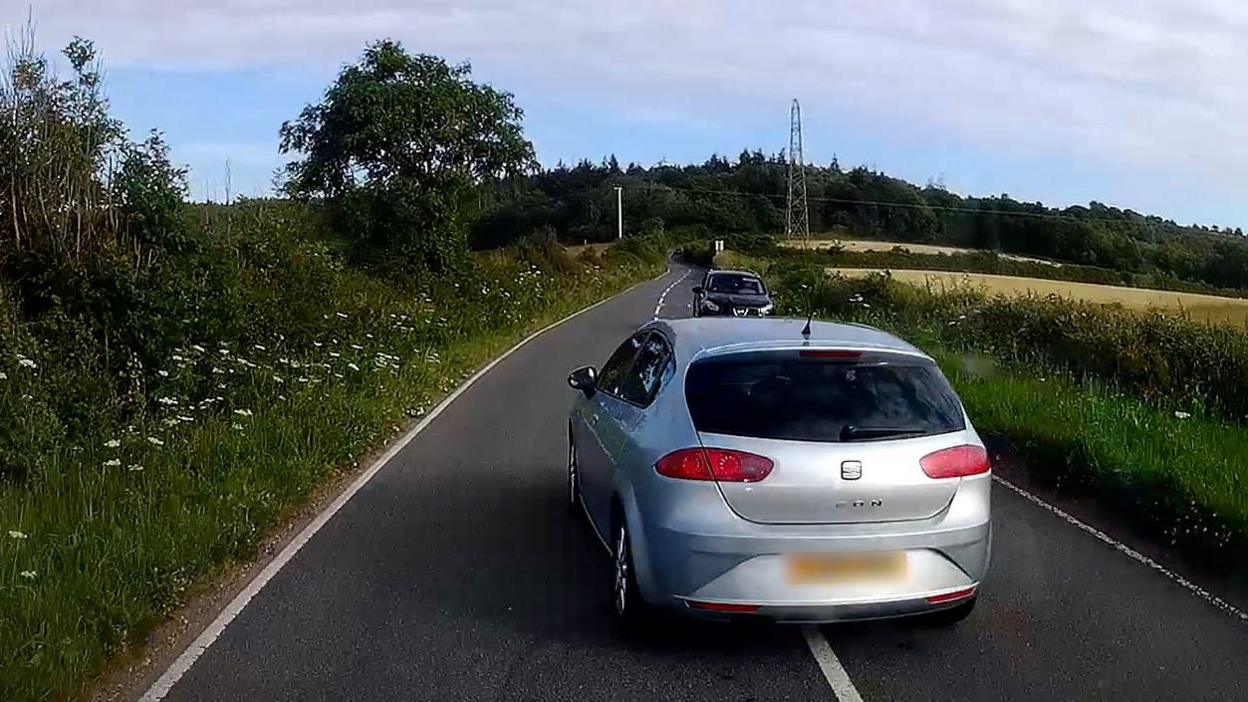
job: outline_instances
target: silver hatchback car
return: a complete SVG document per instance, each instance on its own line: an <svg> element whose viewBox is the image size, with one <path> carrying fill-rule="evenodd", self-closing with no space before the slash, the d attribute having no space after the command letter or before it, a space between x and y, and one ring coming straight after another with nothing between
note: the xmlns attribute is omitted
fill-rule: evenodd
<svg viewBox="0 0 1248 702"><path fill-rule="evenodd" d="M757 617L788 622L821 622L928 614L936 620L958 621L970 613L991 555L990 461L957 396L932 359L905 341L868 327L786 319L705 318L653 321L628 338L598 371L588 366L571 373L568 384L580 391L569 420L568 500L571 509L584 512L615 561L611 596L617 616L627 628L646 620L658 609L711 618Z"/></svg>

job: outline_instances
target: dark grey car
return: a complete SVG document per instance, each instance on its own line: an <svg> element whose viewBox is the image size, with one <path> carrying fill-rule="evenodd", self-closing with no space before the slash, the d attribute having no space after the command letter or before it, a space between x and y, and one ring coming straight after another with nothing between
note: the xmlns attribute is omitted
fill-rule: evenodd
<svg viewBox="0 0 1248 702"><path fill-rule="evenodd" d="M757 274L746 271L722 270L712 270L707 273L701 285L693 289L694 296L693 313L695 317L706 316L729 316L744 317L769 315L772 311L773 305L765 284Z"/></svg>

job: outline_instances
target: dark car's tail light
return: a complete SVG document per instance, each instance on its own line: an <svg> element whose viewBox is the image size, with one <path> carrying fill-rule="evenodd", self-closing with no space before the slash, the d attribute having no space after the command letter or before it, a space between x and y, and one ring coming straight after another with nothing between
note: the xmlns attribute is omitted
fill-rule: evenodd
<svg viewBox="0 0 1248 702"><path fill-rule="evenodd" d="M711 480L725 482L757 482L766 478L773 468L773 461L765 457L745 452L718 448L692 448L674 451L660 459L656 465L656 469L659 474L672 478L691 480Z"/></svg>
<svg viewBox="0 0 1248 702"><path fill-rule="evenodd" d="M929 454L920 459L921 468L928 477L939 479L971 476L986 473L992 468L987 453L982 447L971 445L961 445Z"/></svg>

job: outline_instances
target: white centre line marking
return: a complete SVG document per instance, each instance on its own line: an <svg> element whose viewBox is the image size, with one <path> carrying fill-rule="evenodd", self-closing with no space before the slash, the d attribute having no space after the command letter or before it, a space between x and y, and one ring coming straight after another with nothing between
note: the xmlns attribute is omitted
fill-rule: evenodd
<svg viewBox="0 0 1248 702"><path fill-rule="evenodd" d="M1145 555L1118 541L1101 531L1083 522L1061 509L1052 505L994 473L993 479L1003 486L1042 508L1061 518L1076 527L1138 562L1163 575L1220 610L1244 622L1248 622L1248 614Z"/></svg>
<svg viewBox="0 0 1248 702"><path fill-rule="evenodd" d="M810 650L832 690L839 702L863 702L863 699L850 679L848 674L828 642L822 634L817 626L807 625L802 627L804 637Z"/></svg>
<svg viewBox="0 0 1248 702"><path fill-rule="evenodd" d="M670 274L670 267L662 276L640 283L571 314L533 333L516 344L471 376L438 404L417 424L397 440L362 474L312 521L265 566L178 657L141 697L139 702L160 702L210 646L219 638L226 628L264 587L335 514L384 467L454 401L490 370L538 336L636 288Z"/></svg>
<svg viewBox="0 0 1248 702"><path fill-rule="evenodd" d="M666 298L672 289L686 278L690 273L692 269L686 269L683 275L667 287L659 297L655 308L653 318L657 320L659 316L662 307L665 302Z"/></svg>

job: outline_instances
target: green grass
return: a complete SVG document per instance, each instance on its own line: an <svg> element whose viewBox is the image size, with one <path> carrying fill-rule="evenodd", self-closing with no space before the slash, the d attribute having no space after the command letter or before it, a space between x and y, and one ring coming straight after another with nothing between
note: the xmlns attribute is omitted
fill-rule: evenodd
<svg viewBox="0 0 1248 702"><path fill-rule="evenodd" d="M532 330L660 271L663 260L635 244L616 253L573 261L548 251L496 253L479 257L473 291L452 283L415 298L377 283L339 284L356 293L323 310L322 324L308 338L292 339L275 333L263 342L200 337L175 349L143 387L142 410L124 415L127 420L80 434L64 431L52 413L56 359L44 355L7 358L1 364L0 407L8 408L7 434L25 439L23 478L0 487L0 700L28 700L78 696L112 653L136 644L175 606L234 561L250 559L264 535L332 476L355 465L356 458L381 445L479 366Z"/></svg>
<svg viewBox="0 0 1248 702"><path fill-rule="evenodd" d="M1009 436L1021 450L1033 475L1055 486L1085 491L1149 526L1170 541L1223 566L1241 567L1232 556L1248 542L1248 436L1239 426L1215 417L1167 410L1095 384L1076 382L1060 375L997 367L988 359L940 350L936 354L981 432Z"/></svg>

